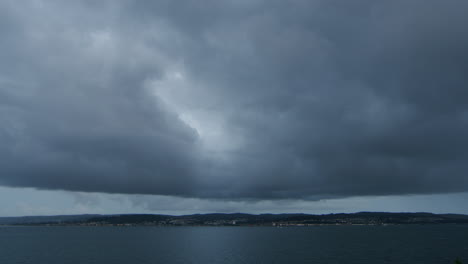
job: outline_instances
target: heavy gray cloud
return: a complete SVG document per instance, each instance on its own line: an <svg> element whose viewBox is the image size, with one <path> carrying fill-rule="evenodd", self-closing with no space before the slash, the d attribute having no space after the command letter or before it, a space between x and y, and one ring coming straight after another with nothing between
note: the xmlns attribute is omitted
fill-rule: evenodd
<svg viewBox="0 0 468 264"><path fill-rule="evenodd" d="M173 195L190 197L235 199L254 198L307 198L467 191L468 117L468 33L465 28L468 4L461 1L319 1L190 1L76 1L72 4L51 1L1 2L0 10L0 183L4 185L85 191Z"/></svg>

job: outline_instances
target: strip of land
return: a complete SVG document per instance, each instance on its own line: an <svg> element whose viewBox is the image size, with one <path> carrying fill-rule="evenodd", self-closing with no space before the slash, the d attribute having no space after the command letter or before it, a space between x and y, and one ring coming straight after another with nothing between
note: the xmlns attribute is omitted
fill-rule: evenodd
<svg viewBox="0 0 468 264"><path fill-rule="evenodd" d="M169 215L147 214L100 215L78 215L44 216L8 217L0 217L0 225L56 226L279 226L305 226L328 225L390 225L413 224L468 224L468 215L454 214L410 213L363 212L348 214L327 214L321 215L299 214L244 214L240 213L228 214L200 214L176 216Z"/></svg>

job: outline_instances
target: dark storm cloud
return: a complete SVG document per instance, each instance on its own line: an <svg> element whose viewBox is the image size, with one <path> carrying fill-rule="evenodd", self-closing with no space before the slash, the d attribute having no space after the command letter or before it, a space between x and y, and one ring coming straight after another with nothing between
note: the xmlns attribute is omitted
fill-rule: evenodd
<svg viewBox="0 0 468 264"><path fill-rule="evenodd" d="M1 4L0 29L0 122L0 181L3 185L87 191L157 194L215 198L315 198L335 196L376 195L467 191L468 117L468 34L465 28L468 5L460 1L288 1L161 1L114 1L81 1L69 6L57 1L31 1L21 5L8 1ZM209 146L211 126L214 122L223 128L217 141ZM185 84L168 88L171 74L184 80ZM183 78L172 71L176 67L183 68ZM172 97L168 98L159 90L164 88ZM183 118L192 114L193 123Z"/></svg>
<svg viewBox="0 0 468 264"><path fill-rule="evenodd" d="M135 43L131 38L139 34L125 31L115 33L109 32L107 28L120 27L110 17L100 18L101 10L90 10L84 7L68 7L48 2L43 4L31 2L28 7L5 4L3 10L11 15L8 22L15 29L2 31L3 39L8 40L2 50L1 81L2 102L1 107L1 182L6 185L75 190L139 193L188 194L191 181L190 175L193 159L196 136L193 130L178 120L176 115L167 111L155 98L150 98L144 87L145 80L158 77L161 73L162 57L147 49L145 42ZM187 183L182 186L179 181Z"/></svg>

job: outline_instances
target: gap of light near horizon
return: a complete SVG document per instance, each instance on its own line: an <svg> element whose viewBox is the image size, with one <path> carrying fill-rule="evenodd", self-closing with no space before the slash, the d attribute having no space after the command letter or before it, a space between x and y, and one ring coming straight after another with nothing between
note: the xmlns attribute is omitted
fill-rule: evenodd
<svg viewBox="0 0 468 264"><path fill-rule="evenodd" d="M468 197L468 193L445 194L435 195L389 196L367 197L358 197L342 199L333 199L316 201L298 200L279 200L273 201L269 200L249 202L241 201L225 201L194 199L163 196L90 193L59 191L37 190L29 188L16 188L0 187L0 216L62 215L67 214L159 214L179 215L203 213L234 213L238 212L255 214L270 213L305 213L312 214L351 213L365 211L408 212L423 212L468 214L468 210L464 204Z"/></svg>

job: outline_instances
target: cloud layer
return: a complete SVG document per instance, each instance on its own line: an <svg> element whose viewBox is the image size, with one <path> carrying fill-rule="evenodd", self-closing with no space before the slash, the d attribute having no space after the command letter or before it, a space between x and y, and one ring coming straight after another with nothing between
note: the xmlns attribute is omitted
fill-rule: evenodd
<svg viewBox="0 0 468 264"><path fill-rule="evenodd" d="M244 199L303 198L312 199L361 195L378 195L467 191L468 117L468 33L466 29L468 5L459 1L340 1L214 1L202 2L190 0L175 1L75 1L72 5L56 1L3 1L0 6L0 185L98 192L170 195L199 198Z"/></svg>

